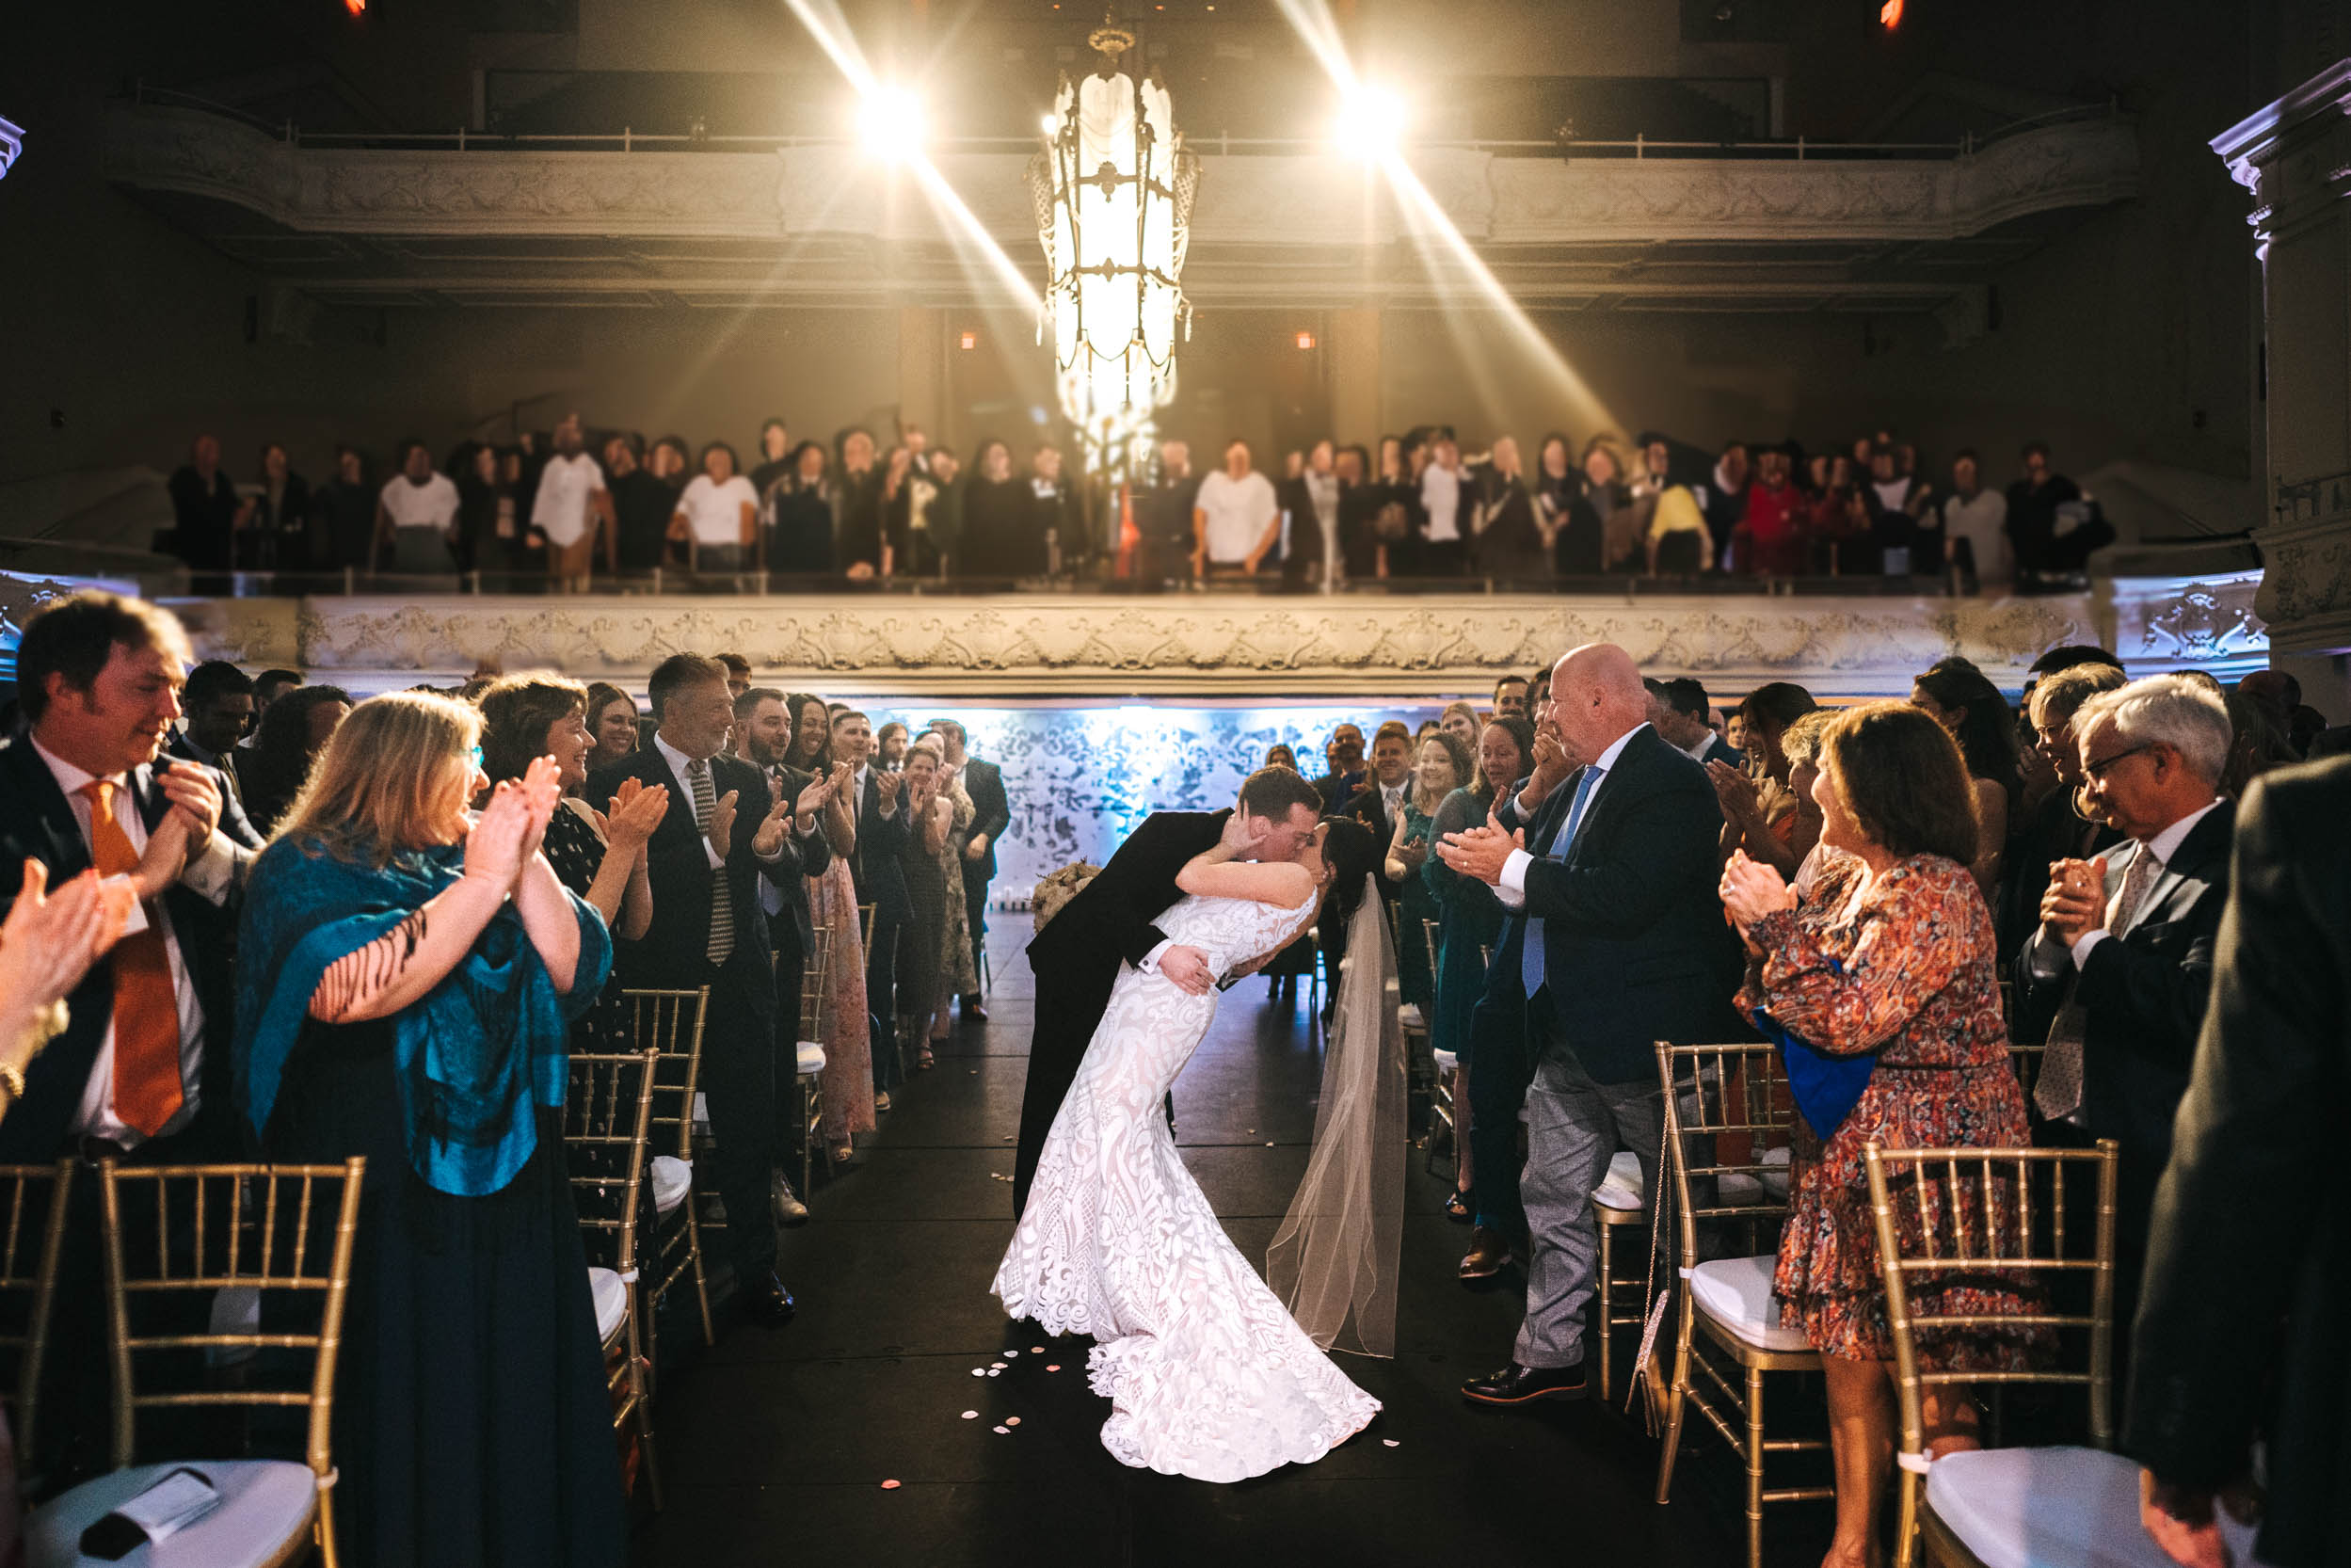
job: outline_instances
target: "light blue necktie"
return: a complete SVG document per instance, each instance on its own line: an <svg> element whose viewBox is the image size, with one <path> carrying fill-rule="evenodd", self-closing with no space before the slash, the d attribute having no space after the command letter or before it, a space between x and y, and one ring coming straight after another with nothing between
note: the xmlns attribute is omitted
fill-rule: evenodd
<svg viewBox="0 0 2351 1568"><path fill-rule="evenodd" d="M1542 917L1530 916L1526 920L1522 956L1523 995L1530 1000L1545 982L1545 968L1543 935L1544 922ZM1572 804L1570 812L1555 838L1547 858L1562 862L1573 845L1588 799L1603 774L1597 767L1586 767Z"/></svg>

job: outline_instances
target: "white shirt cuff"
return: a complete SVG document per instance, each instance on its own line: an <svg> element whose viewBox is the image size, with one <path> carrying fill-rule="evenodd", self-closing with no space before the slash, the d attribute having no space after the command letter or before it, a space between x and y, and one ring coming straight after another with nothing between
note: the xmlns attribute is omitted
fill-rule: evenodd
<svg viewBox="0 0 2351 1568"><path fill-rule="evenodd" d="M1174 945L1172 939L1163 939L1150 950L1137 966L1139 970L1147 974L1158 974L1158 967L1164 953Z"/></svg>
<svg viewBox="0 0 2351 1568"><path fill-rule="evenodd" d="M1507 909L1522 909L1526 903L1525 878L1534 857L1525 849L1513 849L1503 865L1495 889L1496 899Z"/></svg>
<svg viewBox="0 0 2351 1568"><path fill-rule="evenodd" d="M181 884L216 905L224 904L239 880L246 863L252 857L252 852L244 851L216 827L201 849L190 857L180 877Z"/></svg>
<svg viewBox="0 0 2351 1568"><path fill-rule="evenodd" d="M2109 933L2102 928L2086 932L2071 945L2071 959L2077 971L2082 969L2087 957L2099 943L2108 936Z"/></svg>
<svg viewBox="0 0 2351 1568"><path fill-rule="evenodd" d="M718 852L706 832L701 837L710 868L714 871L723 868L726 863L725 857Z"/></svg>

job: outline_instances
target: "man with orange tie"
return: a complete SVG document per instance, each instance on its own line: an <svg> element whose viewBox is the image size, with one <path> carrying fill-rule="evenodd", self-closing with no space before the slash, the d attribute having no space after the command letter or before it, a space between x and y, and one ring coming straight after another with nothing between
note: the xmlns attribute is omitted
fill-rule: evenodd
<svg viewBox="0 0 2351 1568"><path fill-rule="evenodd" d="M141 600L86 593L54 601L28 621L17 653L18 697L31 730L0 750L0 907L14 901L27 859L42 862L52 888L93 865L104 878L129 878L140 899L124 937L68 998L69 1027L26 1066L15 1103L0 1126L0 1162L48 1163L62 1155L146 1165L238 1158L244 1148L230 1074L229 900L254 855L218 831L223 785L210 767L159 755L175 719L190 649L174 616ZM104 1410L88 1390L104 1385L99 1336L72 1328L103 1321L95 1298L98 1256L95 1182L81 1182L59 1272L55 1368L60 1382L80 1381L80 1402Z"/></svg>

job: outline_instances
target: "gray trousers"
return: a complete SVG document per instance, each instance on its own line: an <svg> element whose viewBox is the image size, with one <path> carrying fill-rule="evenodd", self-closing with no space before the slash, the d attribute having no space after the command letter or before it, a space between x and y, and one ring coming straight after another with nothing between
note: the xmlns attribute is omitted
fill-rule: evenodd
<svg viewBox="0 0 2351 1568"><path fill-rule="evenodd" d="M1661 1098L1655 1080L1623 1084L1599 1084L1590 1077L1559 1030L1551 1000L1542 995L1528 1007L1527 1029L1536 1066L1526 1098L1528 1152L1520 1187L1531 1241L1525 1318L1513 1347L1512 1361L1529 1368L1560 1369L1583 1361L1586 1309L1594 1292L1598 1238L1589 1201L1620 1147L1637 1155L1647 1192L1657 1192L1656 1160L1662 1134Z"/></svg>

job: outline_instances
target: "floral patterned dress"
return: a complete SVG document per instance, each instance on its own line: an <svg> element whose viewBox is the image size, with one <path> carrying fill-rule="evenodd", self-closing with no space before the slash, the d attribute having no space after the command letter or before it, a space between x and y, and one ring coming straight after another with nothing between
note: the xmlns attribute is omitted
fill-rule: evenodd
<svg viewBox="0 0 2351 1568"><path fill-rule="evenodd" d="M854 1133L873 1130L876 1125L864 955L856 895L848 859L836 854L824 873L808 879L812 924L831 931L821 1025L826 1064L820 1080L824 1110L824 1138L833 1147L852 1144Z"/></svg>
<svg viewBox="0 0 2351 1568"><path fill-rule="evenodd" d="M1873 1137L1888 1147L2017 1146L2030 1142L2023 1096L2008 1058L1997 984L1991 916L1967 869L1941 856L1916 856L1891 867L1852 904L1852 893L1867 868L1856 857L1837 856L1821 869L1812 900L1756 922L1750 936L1767 956L1751 962L1738 1000L1743 1012L1762 1011L1820 1051L1842 1055L1875 1051L1879 1063L1859 1101L1797 1176L1773 1282L1784 1326L1801 1328L1821 1353L1854 1359L1891 1359L1892 1346L1863 1149ZM1989 1272L1923 1277L1911 1291L1917 1311L2023 1316L2037 1309L2038 1297L2012 1275ZM1922 1336L1920 1357L1931 1370L2020 1369L2046 1336L2021 1325ZM1994 1182L1995 1224L2013 1235L2016 1195L2011 1177ZM1928 1205L1940 1213L1942 1177L1929 1177ZM1914 1227L1917 1207L1905 1196L1896 1214Z"/></svg>

